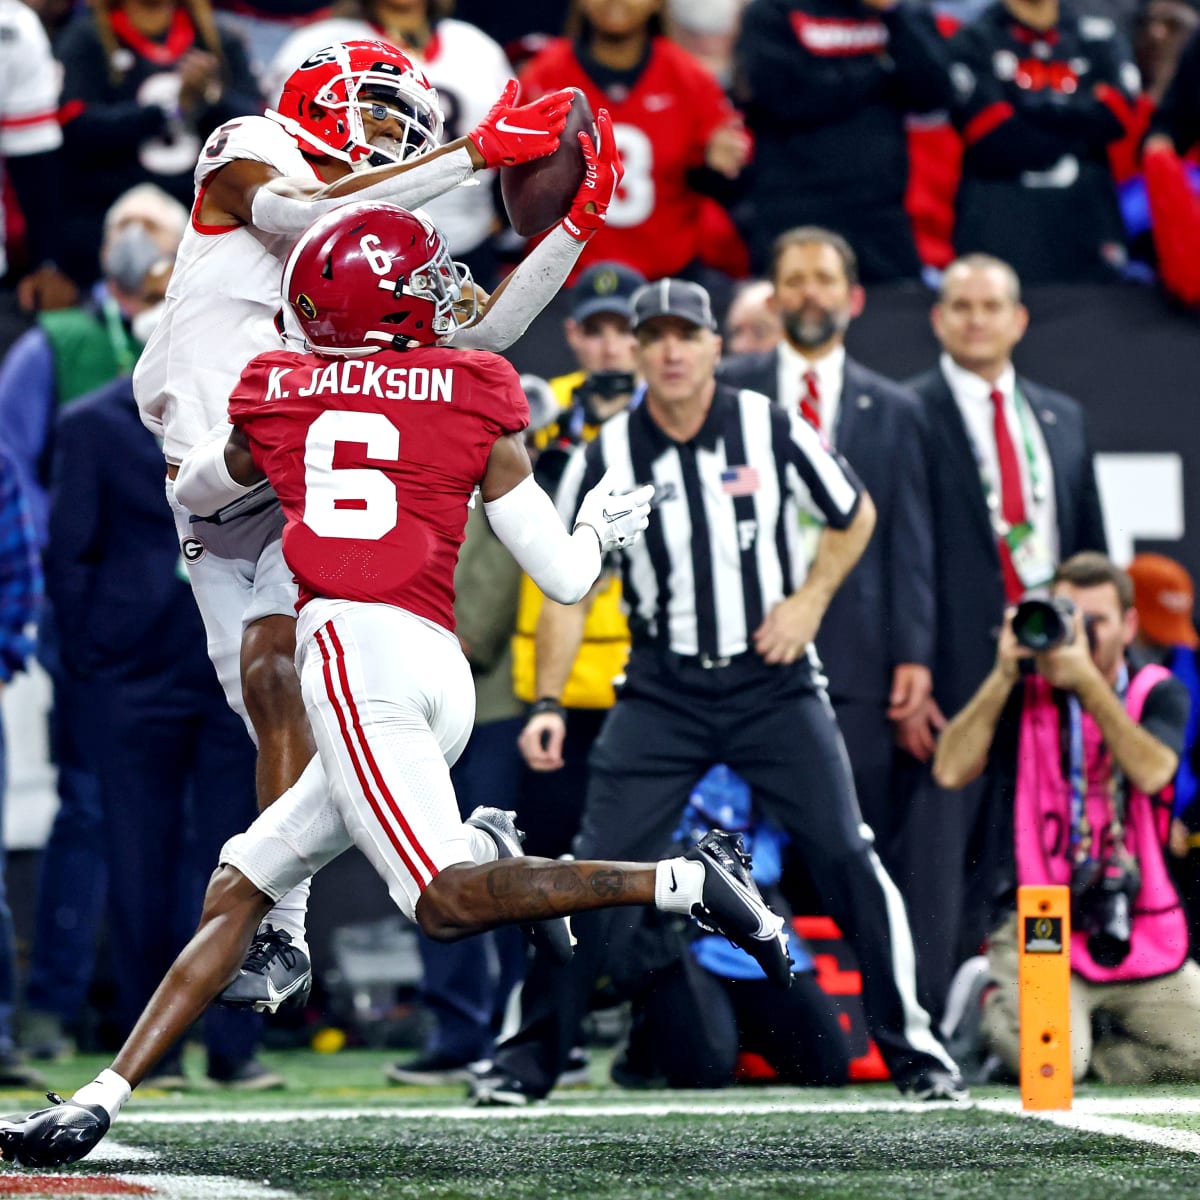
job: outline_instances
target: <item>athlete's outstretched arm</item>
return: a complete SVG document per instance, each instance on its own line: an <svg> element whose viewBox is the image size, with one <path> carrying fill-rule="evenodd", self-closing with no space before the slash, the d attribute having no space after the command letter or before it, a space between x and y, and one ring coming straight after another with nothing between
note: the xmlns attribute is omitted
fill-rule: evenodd
<svg viewBox="0 0 1200 1200"><path fill-rule="evenodd" d="M265 164L249 160L232 161L209 176L200 214L202 222L218 225L248 224L267 233L296 237L321 215L350 201L387 201L412 211L470 178L474 171L529 161L550 154L557 148L571 102L569 90L551 93L525 106L514 106L517 88L514 80L482 122L466 136L414 159L350 173L326 185L315 179L283 176Z"/></svg>
<svg viewBox="0 0 1200 1200"><path fill-rule="evenodd" d="M567 532L550 498L535 481L522 434L511 434L497 440L492 449L481 487L485 513L494 533L545 595L562 604L575 604L587 594L599 574L603 553L632 544L648 523L653 486L647 485L621 497L612 494L607 474L582 501L572 533Z"/></svg>

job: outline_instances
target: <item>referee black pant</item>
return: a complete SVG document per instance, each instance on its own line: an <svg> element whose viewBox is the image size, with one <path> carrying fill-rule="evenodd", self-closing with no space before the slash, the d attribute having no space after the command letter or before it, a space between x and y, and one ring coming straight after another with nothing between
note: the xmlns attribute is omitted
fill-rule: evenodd
<svg viewBox="0 0 1200 1200"><path fill-rule="evenodd" d="M638 648L631 657L626 682L592 750L589 786L575 856L588 859L647 860L666 856L691 789L712 764L726 763L749 783L759 811L791 835L824 904L854 948L862 973L864 1003L870 1030L900 1087L925 1069L950 1067L951 1061L931 1033L928 1016L917 1002L913 945L903 901L876 854L858 811L848 759L828 700L805 660L789 666L769 666L751 651L713 669L668 653ZM634 910L619 908L578 914L571 919L578 941L573 961L564 966L537 955L522 991L522 1027L497 1051L497 1068L518 1078L533 1094L545 1094L553 1086L576 1039L593 988L609 963L622 960L640 915Z"/></svg>

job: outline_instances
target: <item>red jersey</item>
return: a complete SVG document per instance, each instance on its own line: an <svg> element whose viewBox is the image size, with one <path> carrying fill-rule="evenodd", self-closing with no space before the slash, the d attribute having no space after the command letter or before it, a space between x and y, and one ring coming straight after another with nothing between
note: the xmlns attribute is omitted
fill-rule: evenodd
<svg viewBox="0 0 1200 1200"><path fill-rule="evenodd" d="M585 93L593 112L602 107L609 109L625 172L604 226L585 245L577 271L597 261L622 261L652 280L674 275L699 255L701 248L701 211L704 198L689 186L686 172L704 163L706 146L714 131L737 114L713 76L694 58L666 38L656 37L642 73L627 94L614 95L603 92L584 70L569 39L556 39L529 63L522 74L522 100L531 100L561 87L577 87Z"/></svg>
<svg viewBox="0 0 1200 1200"><path fill-rule="evenodd" d="M395 605L453 631L454 573L471 495L483 476L494 441L529 425L529 408L514 368L492 352L420 347L403 352L383 351L365 358L335 359L282 350L259 355L247 365L229 401L230 420L247 435L255 463L272 483L284 510L283 551L300 588L299 608L315 597Z"/></svg>

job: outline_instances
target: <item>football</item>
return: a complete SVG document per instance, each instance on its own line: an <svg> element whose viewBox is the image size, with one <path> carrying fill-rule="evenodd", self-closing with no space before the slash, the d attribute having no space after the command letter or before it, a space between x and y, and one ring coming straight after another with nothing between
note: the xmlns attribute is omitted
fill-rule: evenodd
<svg viewBox="0 0 1200 1200"><path fill-rule="evenodd" d="M589 103L581 90L571 89L575 95L558 148L550 155L530 162L502 168L500 172L501 194L505 210L515 232L522 237L531 237L548 229L565 216L584 177L586 165L578 139L579 132L585 132L595 140L594 119Z"/></svg>

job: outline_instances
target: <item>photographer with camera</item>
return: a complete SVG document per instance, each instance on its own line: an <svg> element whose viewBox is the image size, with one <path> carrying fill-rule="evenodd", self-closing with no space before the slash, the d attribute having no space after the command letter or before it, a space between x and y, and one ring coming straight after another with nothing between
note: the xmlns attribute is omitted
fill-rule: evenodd
<svg viewBox="0 0 1200 1200"><path fill-rule="evenodd" d="M1158 664L1142 665L1127 655L1138 629L1132 580L1101 553L1085 552L1068 559L1056 571L1049 598L1027 597L1007 611L993 670L966 706L948 725L938 743L933 775L946 788L961 788L990 766L1006 820L998 895L1007 911L988 940L988 968L993 985L982 993L982 1027L991 1049L1014 1074L1019 1069L1018 956L1015 886L1063 883L1072 887L1071 1026L1073 1075L1079 1081L1090 1068L1105 1082L1131 1084L1163 1079L1200 1079L1200 966L1188 958L1187 921L1166 867L1164 848L1170 815L1170 786L1177 768L1190 703L1184 686Z"/></svg>

